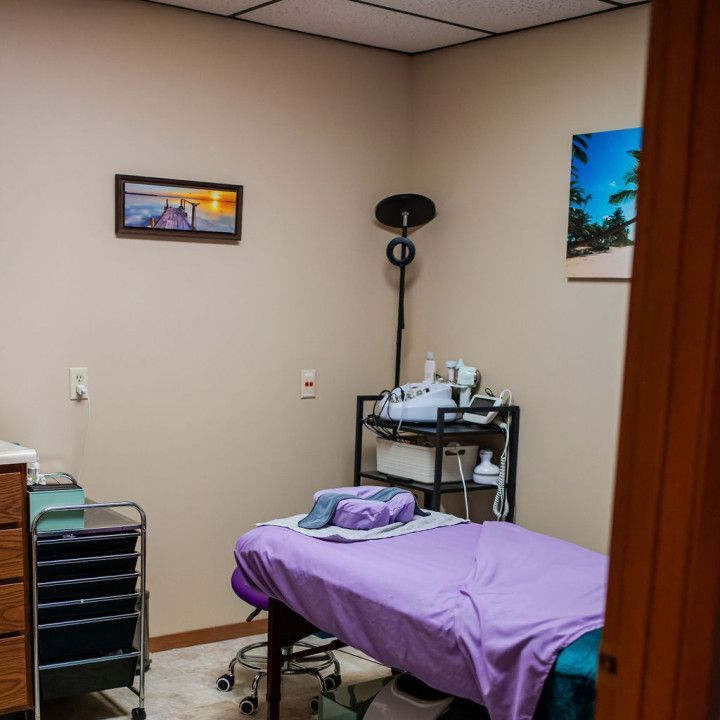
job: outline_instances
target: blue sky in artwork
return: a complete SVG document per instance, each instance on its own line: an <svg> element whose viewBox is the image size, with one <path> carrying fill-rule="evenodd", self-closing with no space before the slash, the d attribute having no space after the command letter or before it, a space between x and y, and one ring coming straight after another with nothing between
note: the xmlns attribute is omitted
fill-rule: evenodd
<svg viewBox="0 0 720 720"><path fill-rule="evenodd" d="M589 160L587 164L576 161L575 165L578 171L578 184L592 197L585 208L596 223L602 223L603 219L613 213L618 206L609 202L609 196L625 188L624 175L633 168L635 160L627 152L631 150L640 150L642 141L642 128L626 129L592 133L588 141L588 156ZM636 214L635 201L620 205L627 219L635 218Z"/></svg>

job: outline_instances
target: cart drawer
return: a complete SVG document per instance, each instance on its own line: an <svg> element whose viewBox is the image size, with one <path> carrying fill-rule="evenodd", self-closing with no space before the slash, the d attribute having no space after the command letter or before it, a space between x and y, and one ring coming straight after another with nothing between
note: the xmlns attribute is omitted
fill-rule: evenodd
<svg viewBox="0 0 720 720"><path fill-rule="evenodd" d="M139 613L134 613L130 616L122 616L84 620L70 621L63 623L40 625L38 633L39 655L41 664L62 660L69 660L78 656L106 655L131 646L134 639Z"/></svg>
<svg viewBox="0 0 720 720"><path fill-rule="evenodd" d="M20 524L22 520L22 506L24 485L21 482L21 477L19 473L3 474L0 478L0 524Z"/></svg>
<svg viewBox="0 0 720 720"><path fill-rule="evenodd" d="M125 533L107 534L96 536L73 536L69 534L48 539L44 538L38 541L37 556L40 561L64 559L81 556L85 558L96 556L109 556L115 554L129 554L135 551L139 534L134 532Z"/></svg>
<svg viewBox="0 0 720 720"><path fill-rule="evenodd" d="M28 699L27 672L25 637L13 637L11 638L0 639L0 712L27 707Z"/></svg>
<svg viewBox="0 0 720 720"><path fill-rule="evenodd" d="M19 528L13 529L0 530L0 580L6 579L23 577L23 531Z"/></svg>
<svg viewBox="0 0 720 720"><path fill-rule="evenodd" d="M126 574L134 572L139 556L137 552L121 555L116 555L67 558L56 560L39 561L37 564L38 580L42 582L60 580L65 580L103 576Z"/></svg>
<svg viewBox="0 0 720 720"><path fill-rule="evenodd" d="M75 580L55 581L43 584L38 587L39 602L44 603L87 598L95 598L134 593L138 577L137 572L128 574Z"/></svg>
<svg viewBox="0 0 720 720"><path fill-rule="evenodd" d="M21 583L15 583L6 585L0 585L0 635L16 632L24 632L26 624L25 586Z"/></svg>
<svg viewBox="0 0 720 720"><path fill-rule="evenodd" d="M71 663L65 666L60 663L46 668L41 668L40 676L41 697L45 699L73 696L86 693L122 687L129 687L133 684L138 663L137 655L91 659L78 664ZM121 654L129 655L135 652L131 649Z"/></svg>
<svg viewBox="0 0 720 720"><path fill-rule="evenodd" d="M87 598L41 604L39 608L38 616L40 624L53 623L98 617L133 613L137 608L139 593L133 593L126 596L93 598Z"/></svg>

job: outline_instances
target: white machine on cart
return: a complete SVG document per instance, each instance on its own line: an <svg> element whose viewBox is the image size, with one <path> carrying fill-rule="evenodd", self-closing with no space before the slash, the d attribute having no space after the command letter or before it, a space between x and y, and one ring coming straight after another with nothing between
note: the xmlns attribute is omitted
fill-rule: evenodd
<svg viewBox="0 0 720 720"><path fill-rule="evenodd" d="M411 676L402 674L395 677L378 693L365 714L364 720L434 720L438 718L448 709L454 698L429 688Z"/></svg>
<svg viewBox="0 0 720 720"><path fill-rule="evenodd" d="M437 408L457 407L457 403L452 398L452 386L444 383L425 382L409 383L396 388L380 400L380 417L395 422L425 422L429 423L437 421ZM445 416L446 421L456 420L460 414L449 414Z"/></svg>

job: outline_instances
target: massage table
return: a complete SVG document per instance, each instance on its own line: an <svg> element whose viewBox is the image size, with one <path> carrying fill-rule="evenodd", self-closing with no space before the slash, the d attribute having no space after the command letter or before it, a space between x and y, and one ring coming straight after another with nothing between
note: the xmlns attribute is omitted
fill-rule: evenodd
<svg viewBox="0 0 720 720"><path fill-rule="evenodd" d="M512 717L533 720L588 720L592 717L598 648L603 614L607 562L604 556L503 523L470 523L378 540L350 543L331 543L302 535L287 528L261 526L239 538L234 555L248 585L269 596L267 718L280 719L280 683L283 649L321 628L338 638L334 646L351 645L390 667L407 671L438 690L488 706L494 720ZM549 655L545 647L534 647L532 635L538 608L543 608L541 624L558 649ZM507 689L524 676L543 680L533 691L517 697ZM552 551L552 567L534 555L535 536ZM507 626L498 636L499 617L521 639L508 641ZM498 668L503 668L503 687L495 687L491 677ZM494 665L491 673L486 666L488 657ZM477 597L485 596L479 610Z"/></svg>

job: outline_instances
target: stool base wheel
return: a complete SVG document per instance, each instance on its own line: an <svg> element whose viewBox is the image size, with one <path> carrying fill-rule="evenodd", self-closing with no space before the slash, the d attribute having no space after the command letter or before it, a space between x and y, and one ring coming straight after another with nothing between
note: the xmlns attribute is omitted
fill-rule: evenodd
<svg viewBox="0 0 720 720"><path fill-rule="evenodd" d="M258 698L251 696L246 696L240 701L239 708L242 714L247 716L251 716L257 713L258 707Z"/></svg>

